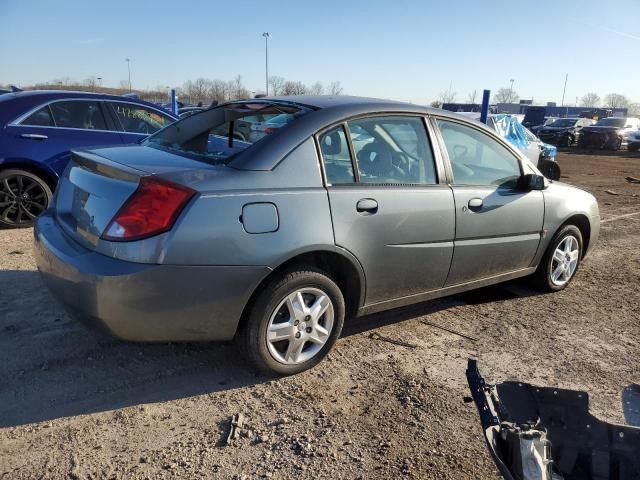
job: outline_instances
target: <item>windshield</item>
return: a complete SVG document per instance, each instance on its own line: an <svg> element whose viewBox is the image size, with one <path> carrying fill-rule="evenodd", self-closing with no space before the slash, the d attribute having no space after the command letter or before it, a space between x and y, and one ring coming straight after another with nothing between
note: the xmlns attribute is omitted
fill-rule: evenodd
<svg viewBox="0 0 640 480"><path fill-rule="evenodd" d="M577 120L575 119L558 119L554 121L548 126L552 127L561 128L574 127L576 124Z"/></svg>
<svg viewBox="0 0 640 480"><path fill-rule="evenodd" d="M170 125L144 141L144 145L176 153L213 164L227 164L238 154L260 141L271 133L260 136L251 135L246 126L256 120L256 115L271 117L283 117L280 122L284 125L293 121L309 111L303 107L286 103L258 102L253 101L232 103L192 114Z"/></svg>
<svg viewBox="0 0 640 480"><path fill-rule="evenodd" d="M611 118L607 118L599 120L596 124L596 126L605 126L624 127L625 125L625 119L623 118L617 118L609 117Z"/></svg>

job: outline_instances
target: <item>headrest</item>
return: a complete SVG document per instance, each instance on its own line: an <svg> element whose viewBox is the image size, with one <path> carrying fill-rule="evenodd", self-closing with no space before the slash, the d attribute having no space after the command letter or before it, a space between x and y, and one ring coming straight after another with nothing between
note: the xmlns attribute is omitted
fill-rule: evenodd
<svg viewBox="0 0 640 480"><path fill-rule="evenodd" d="M341 146L342 142L338 131L334 131L322 137L321 144L321 150L323 154L328 155L335 155L341 153Z"/></svg>
<svg viewBox="0 0 640 480"><path fill-rule="evenodd" d="M358 165L361 172L367 175L378 177L385 177L390 175L393 171L392 162L392 153L390 147L379 141L375 141L365 145L358 153Z"/></svg>

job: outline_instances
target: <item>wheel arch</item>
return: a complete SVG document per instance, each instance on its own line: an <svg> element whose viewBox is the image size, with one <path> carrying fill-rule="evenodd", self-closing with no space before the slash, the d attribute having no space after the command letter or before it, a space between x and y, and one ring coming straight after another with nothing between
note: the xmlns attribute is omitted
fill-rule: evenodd
<svg viewBox="0 0 640 480"><path fill-rule="evenodd" d="M315 267L324 272L335 281L342 292L345 300L346 316L351 317L356 316L360 308L364 304L365 288L365 280L364 273L360 264L356 258L346 250L334 247L333 249L314 250L296 254L281 263L268 274L254 289L243 310L237 332L240 331L257 296L267 283L284 271L300 266L310 266Z"/></svg>
<svg viewBox="0 0 640 480"><path fill-rule="evenodd" d="M27 171L43 179L48 185L52 192L55 190L59 179L58 175L44 164L24 159L10 159L0 162L0 171L11 169L17 169Z"/></svg>
<svg viewBox="0 0 640 480"><path fill-rule="evenodd" d="M591 236L591 225L588 216L582 213L578 213L573 215L568 218L560 225L556 231L558 231L562 228L567 225L575 225L579 229L582 236L583 243L582 248L582 258L584 257L589 248Z"/></svg>

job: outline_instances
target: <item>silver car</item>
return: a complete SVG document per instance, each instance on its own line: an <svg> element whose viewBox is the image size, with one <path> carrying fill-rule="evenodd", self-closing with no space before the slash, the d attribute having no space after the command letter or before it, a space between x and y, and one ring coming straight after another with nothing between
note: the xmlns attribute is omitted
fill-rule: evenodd
<svg viewBox="0 0 640 480"><path fill-rule="evenodd" d="M72 315L130 341L239 340L249 358L262 370L284 374L300 372L317 364L335 344L346 318L394 308L529 275L538 287L550 292L565 288L599 236L599 212L595 197L577 188L545 179L526 157L487 127L451 113L415 105L355 97L307 97L302 96L233 102L192 115L162 129L142 144L77 151L59 183L52 207L38 219L34 233L37 263L47 285ZM288 114L288 123L253 143L234 140L232 122L254 114Z"/></svg>

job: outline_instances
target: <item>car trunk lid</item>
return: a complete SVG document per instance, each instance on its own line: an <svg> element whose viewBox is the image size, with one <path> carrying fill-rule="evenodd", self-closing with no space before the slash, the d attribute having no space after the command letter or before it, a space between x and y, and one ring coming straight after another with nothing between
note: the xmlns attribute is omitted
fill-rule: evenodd
<svg viewBox="0 0 640 480"><path fill-rule="evenodd" d="M94 249L108 225L121 208L137 189L141 178L151 176L162 176L181 171L207 168L200 162L147 147L131 146L127 147L103 148L90 151L72 151L72 159L59 183L55 199L56 218L69 235L87 248Z"/></svg>

